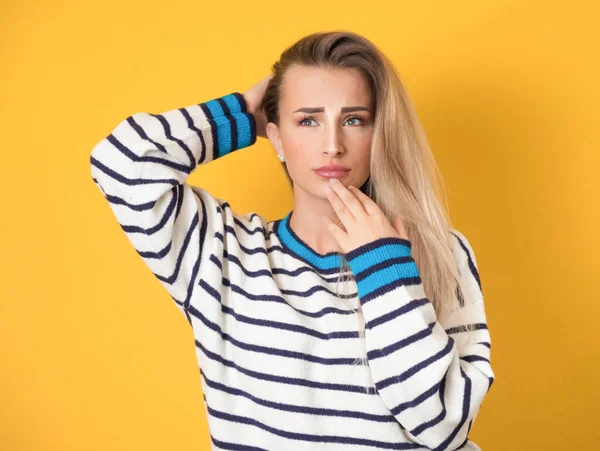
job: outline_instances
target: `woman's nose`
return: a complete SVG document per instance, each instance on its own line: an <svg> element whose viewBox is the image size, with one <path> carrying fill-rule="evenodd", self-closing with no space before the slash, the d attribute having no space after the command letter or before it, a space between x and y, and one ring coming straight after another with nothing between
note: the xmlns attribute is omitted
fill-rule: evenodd
<svg viewBox="0 0 600 451"><path fill-rule="evenodd" d="M331 127L328 131L323 146L324 152L330 154L334 156L341 154L344 147L342 141L341 131L334 128L336 127Z"/></svg>
<svg viewBox="0 0 600 451"><path fill-rule="evenodd" d="M332 156L337 156L342 154L342 151L338 148L331 148L327 150L324 150L324 154Z"/></svg>

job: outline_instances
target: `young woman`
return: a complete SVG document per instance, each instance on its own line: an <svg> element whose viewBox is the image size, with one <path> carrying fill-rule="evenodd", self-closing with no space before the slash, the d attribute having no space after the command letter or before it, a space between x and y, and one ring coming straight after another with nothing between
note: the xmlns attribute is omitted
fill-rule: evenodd
<svg viewBox="0 0 600 451"><path fill-rule="evenodd" d="M366 38L350 32L322 32L305 37L283 52L270 75L242 94L237 91L219 98L158 114L136 113L122 121L91 153L91 174L135 249L170 294L193 328L213 449L242 450L479 450L467 437L482 402L494 379L490 361L490 342L476 260L468 240L451 226L440 199L435 162L411 102L391 62ZM196 167L254 144L258 136L269 139L288 176L294 192L294 209L283 218L270 222L257 213L238 215L227 202L185 182Z"/></svg>

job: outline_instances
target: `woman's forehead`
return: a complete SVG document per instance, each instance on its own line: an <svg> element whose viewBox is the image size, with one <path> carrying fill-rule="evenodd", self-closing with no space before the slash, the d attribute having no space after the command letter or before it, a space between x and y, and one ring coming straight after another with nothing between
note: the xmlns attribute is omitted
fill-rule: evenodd
<svg viewBox="0 0 600 451"><path fill-rule="evenodd" d="M323 107L327 109L362 105L370 107L372 99L369 87L361 73L357 69L349 68L321 68L305 66L294 66L289 68L284 77L282 85L281 99L282 107L291 112L300 108L311 107Z"/></svg>

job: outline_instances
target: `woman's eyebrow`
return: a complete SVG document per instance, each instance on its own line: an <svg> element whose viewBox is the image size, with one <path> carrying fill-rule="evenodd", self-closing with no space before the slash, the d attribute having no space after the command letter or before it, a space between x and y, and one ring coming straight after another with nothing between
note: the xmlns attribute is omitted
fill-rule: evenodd
<svg viewBox="0 0 600 451"><path fill-rule="evenodd" d="M294 111L293 113L301 112L304 113L315 113L324 112L324 107L316 107L308 108L310 107L305 107ZM362 106L351 106L349 107L345 107L341 108L341 112L343 113L345 112L364 111L370 112L370 109L366 107Z"/></svg>

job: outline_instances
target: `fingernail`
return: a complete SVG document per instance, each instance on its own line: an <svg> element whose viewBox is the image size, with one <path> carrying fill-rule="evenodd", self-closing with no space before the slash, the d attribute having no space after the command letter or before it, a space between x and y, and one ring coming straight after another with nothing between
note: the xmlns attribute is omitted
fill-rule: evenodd
<svg viewBox="0 0 600 451"><path fill-rule="evenodd" d="M339 180L335 178L331 178L330 180L329 178L330 185L335 185L333 184L339 183Z"/></svg>

